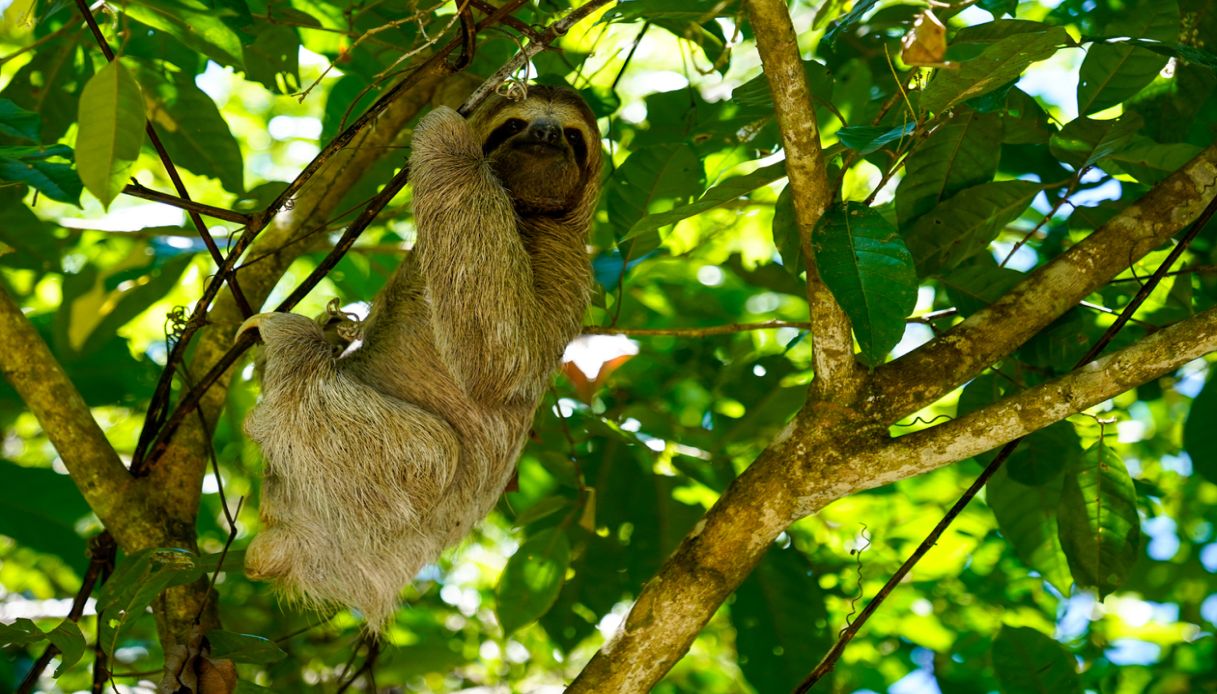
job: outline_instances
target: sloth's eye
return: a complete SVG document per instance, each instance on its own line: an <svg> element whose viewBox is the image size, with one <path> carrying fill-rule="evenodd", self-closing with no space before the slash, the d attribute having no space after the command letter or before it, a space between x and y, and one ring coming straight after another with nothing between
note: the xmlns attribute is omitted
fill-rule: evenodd
<svg viewBox="0 0 1217 694"><path fill-rule="evenodd" d="M527 124L524 120L516 118L511 118L506 121L504 125L513 133L517 133L522 131L526 128Z"/></svg>
<svg viewBox="0 0 1217 694"><path fill-rule="evenodd" d="M582 138L580 132L572 127L565 130L564 134L567 140L573 145L581 143Z"/></svg>

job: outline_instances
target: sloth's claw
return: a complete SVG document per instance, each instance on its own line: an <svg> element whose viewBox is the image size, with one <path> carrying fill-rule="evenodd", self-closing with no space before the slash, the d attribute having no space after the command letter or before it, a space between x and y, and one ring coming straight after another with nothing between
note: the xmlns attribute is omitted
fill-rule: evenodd
<svg viewBox="0 0 1217 694"><path fill-rule="evenodd" d="M257 333L257 338L260 342L261 338L259 329L261 321L269 314L263 313L259 313L247 318L239 327L234 337L234 343L239 342L246 332L251 330Z"/></svg>

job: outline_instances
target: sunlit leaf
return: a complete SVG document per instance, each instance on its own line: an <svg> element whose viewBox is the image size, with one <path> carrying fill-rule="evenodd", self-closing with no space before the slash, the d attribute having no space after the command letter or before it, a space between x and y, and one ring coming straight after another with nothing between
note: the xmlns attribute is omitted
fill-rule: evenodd
<svg viewBox="0 0 1217 694"><path fill-rule="evenodd" d="M1044 25L1041 32L1021 31L995 42L974 58L965 61L956 70L939 70L921 97L921 106L930 112L939 113L953 106L991 91L1013 80L1032 64L1052 56L1059 48L1073 43L1063 28Z"/></svg>
<svg viewBox="0 0 1217 694"><path fill-rule="evenodd" d="M244 168L240 148L214 101L190 80L178 79L171 81L163 79L145 80L152 85L147 93L150 98L148 117L154 125L173 161L196 174L218 179L227 191L240 194L244 189Z"/></svg>
<svg viewBox="0 0 1217 694"><path fill-rule="evenodd" d="M552 606L561 589L570 560L570 549L569 542L562 527L543 530L530 537L510 558L504 570L497 589L497 615L505 635L510 635L521 627L538 619Z"/></svg>
<svg viewBox="0 0 1217 694"><path fill-rule="evenodd" d="M1059 539L1057 515L1061 492L1061 479L1038 486L1025 485L1011 479L1007 467L1003 466L989 481L985 489L985 499L998 523L999 529L1025 566L1038 572L1062 594L1068 594L1072 581L1066 558Z"/></svg>
<svg viewBox="0 0 1217 694"><path fill-rule="evenodd" d="M224 11L208 5L198 0L141 0L124 5L127 16L173 36L186 45L197 50L221 65L244 69L243 52L240 36L223 22Z"/></svg>
<svg viewBox="0 0 1217 694"><path fill-rule="evenodd" d="M1120 456L1100 440L1092 446L1066 475L1059 509L1060 537L1074 580L1083 587L1096 589L1102 598L1123 584L1139 554L1141 533L1133 483Z"/></svg>
<svg viewBox="0 0 1217 694"><path fill-rule="evenodd" d="M1006 625L1001 630L993 643L992 654L993 667L1004 694L1080 694L1082 687L1073 660L1060 644L1038 631L1028 627L1013 627Z"/></svg>
<svg viewBox="0 0 1217 694"><path fill-rule="evenodd" d="M895 227L876 210L861 203L850 203L831 209L822 217L813 234L816 264L822 278L851 320L860 348L860 359L869 366L878 365L904 334L905 320L916 304L918 281L912 257Z"/></svg>
<svg viewBox="0 0 1217 694"><path fill-rule="evenodd" d="M695 202L677 207L667 211L646 215L632 225L623 240L629 240L642 234L646 234L730 202L785 176L785 161L758 168L750 173L729 178L705 191Z"/></svg>
<svg viewBox="0 0 1217 694"><path fill-rule="evenodd" d="M838 138L845 146L862 154L869 154L893 142L897 142L909 136L915 129L916 123L908 123L901 127L891 128L876 126L851 126L839 129L836 134Z"/></svg>
<svg viewBox="0 0 1217 694"><path fill-rule="evenodd" d="M1166 64L1167 58L1142 48L1130 45L1101 43L1095 42L1089 48L1080 68L1077 91L1078 111L1079 115L1088 115L1114 106L1133 96L1152 81ZM1176 0L1142 0L1118 21L1105 28L1104 34L1116 37L1126 36L1167 41L1177 39L1179 31L1179 8Z"/></svg>
<svg viewBox="0 0 1217 694"><path fill-rule="evenodd" d="M1050 147L1053 154L1078 169L1093 165L1100 160L1121 150L1126 146L1143 123L1136 114L1130 114L1119 119L1110 121L1101 121L1080 117L1067 124L1057 133L1051 137Z"/></svg>
<svg viewBox="0 0 1217 694"><path fill-rule="evenodd" d="M59 649L61 656L61 662L54 672L54 677L58 678L69 668L78 662L84 654L86 642L79 626L73 621L65 619L51 631L47 633L47 639Z"/></svg>
<svg viewBox="0 0 1217 694"><path fill-rule="evenodd" d="M613 230L619 242L629 241L630 257L636 258L657 247L660 241L654 232L632 232L633 226L649 214L668 211L688 203L701 188L704 175L701 163L693 149L685 144L671 144L646 148L632 154L617 170L609 182L605 193Z"/></svg>
<svg viewBox="0 0 1217 694"><path fill-rule="evenodd" d="M128 170L138 156L144 136L145 117L143 97L139 85L117 58L97 72L84 88L79 105L80 128L77 140L77 164L80 177L86 187L107 207L121 191L128 177Z"/></svg>

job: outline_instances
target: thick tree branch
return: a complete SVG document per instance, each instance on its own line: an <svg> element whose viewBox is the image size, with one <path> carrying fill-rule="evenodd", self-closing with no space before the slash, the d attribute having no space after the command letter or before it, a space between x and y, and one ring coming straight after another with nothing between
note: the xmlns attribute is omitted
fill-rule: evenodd
<svg viewBox="0 0 1217 694"><path fill-rule="evenodd" d="M1167 242L1173 234L1193 221L1217 192L1217 146L1209 148L1085 239L1034 273L990 306L976 313L943 336L876 370L868 413L885 422L894 421L933 402L1013 350L1138 259Z"/></svg>
<svg viewBox="0 0 1217 694"><path fill-rule="evenodd" d="M1148 336L1132 346L1099 359L1060 378L1017 394L958 419L898 438L876 452L871 460L859 459L855 466L875 471L865 485L854 492L924 473L995 448L1102 402L1141 384L1171 372L1189 361L1217 351L1217 307Z"/></svg>
<svg viewBox="0 0 1217 694"><path fill-rule="evenodd" d="M9 295L0 289L0 370L39 421L90 507L125 549L157 544L163 537L157 517L142 494L136 492L135 483L95 420L79 392L70 381L42 338Z"/></svg>
<svg viewBox="0 0 1217 694"><path fill-rule="evenodd" d="M852 401L860 384L863 372L853 356L853 340L849 320L819 276L811 243L811 231L831 203L832 191L827 177L814 110L792 22L784 0L746 0L745 7L756 36L758 49L772 93L786 158L786 164L807 272L807 289L813 338L815 379L812 390L818 395L841 403Z"/></svg>

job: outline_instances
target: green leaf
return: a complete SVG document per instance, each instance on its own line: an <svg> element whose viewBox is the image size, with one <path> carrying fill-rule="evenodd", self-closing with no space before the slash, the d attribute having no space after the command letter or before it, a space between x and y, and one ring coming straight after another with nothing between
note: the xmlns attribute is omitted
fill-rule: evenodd
<svg viewBox="0 0 1217 694"><path fill-rule="evenodd" d="M898 220L903 228L960 190L992 180L996 173L1001 149L996 144L1002 140L1002 119L994 114L979 114L970 109L961 109L953 118L933 132L910 156L905 167L905 174L896 192L895 205Z"/></svg>
<svg viewBox="0 0 1217 694"><path fill-rule="evenodd" d="M1077 90L1078 114L1086 115L1112 107L1135 95L1157 76L1167 61L1166 57L1132 45L1100 43L1090 45L1079 71L1079 80ZM1121 14L1121 19L1104 29L1109 36L1170 41L1178 38L1180 19L1179 7L1175 0L1148 0Z"/></svg>
<svg viewBox="0 0 1217 694"><path fill-rule="evenodd" d="M1060 539L1075 581L1079 586L1097 589L1101 598L1118 588L1127 577L1138 557L1141 531L1135 501L1135 488L1121 458L1100 440L1091 447L1066 476L1059 509Z"/></svg>
<svg viewBox="0 0 1217 694"><path fill-rule="evenodd" d="M1183 429L1183 446L1191 458L1193 469L1197 474L1211 482L1217 483L1217 426L1213 426L1217 421L1217 368L1210 367L1210 376L1206 384L1192 402L1190 410Z"/></svg>
<svg viewBox="0 0 1217 694"><path fill-rule="evenodd" d="M731 177L705 191L697 201L663 212L647 215L633 224L623 240L633 239L642 234L649 233L735 200L761 187L771 183L785 176L785 161L759 168L748 174Z"/></svg>
<svg viewBox="0 0 1217 694"><path fill-rule="evenodd" d="M611 229L619 243L631 240L628 257L635 259L659 246L658 234L632 233L633 226L649 214L667 211L686 204L701 190L704 182L704 173L701 162L694 150L688 144L678 143L649 147L633 153L616 171L609 182L606 197Z"/></svg>
<svg viewBox="0 0 1217 694"><path fill-rule="evenodd" d="M848 29L861 20L865 13L871 10L877 4L878 0L860 0L853 4L851 11L833 23L824 35L823 40L826 44L830 45L836 41L840 33Z"/></svg>
<svg viewBox="0 0 1217 694"><path fill-rule="evenodd" d="M54 235L54 227L37 217L23 202L24 188L10 187L0 187L0 263L7 266L46 271L58 268L62 243Z"/></svg>
<svg viewBox="0 0 1217 694"><path fill-rule="evenodd" d="M172 160L196 174L218 179L226 190L238 194L244 192L244 166L240 149L225 120L213 100L188 78L179 78L171 82L154 76L144 80L144 84L152 84L149 118L155 126Z"/></svg>
<svg viewBox="0 0 1217 694"><path fill-rule="evenodd" d="M242 44L239 35L225 24L222 17L231 13L211 7L197 0L140 0L124 5L126 14L137 21L169 34L189 47L193 48L221 65L244 69Z"/></svg>
<svg viewBox="0 0 1217 694"><path fill-rule="evenodd" d="M1083 453L1081 442L1072 424L1067 421L1060 421L1026 436L1011 455L1005 466L1011 479L1024 485L1039 486L1060 479L1066 471L1072 469Z"/></svg>
<svg viewBox="0 0 1217 694"><path fill-rule="evenodd" d="M979 0L978 5L983 9L990 12L995 18L1005 15L1015 16L1018 0Z"/></svg>
<svg viewBox="0 0 1217 694"><path fill-rule="evenodd" d="M505 636L510 635L520 628L538 619L550 609L561 590L570 561L570 549L569 542L562 528L548 528L530 537L510 558L504 570L497 589L497 614Z"/></svg>
<svg viewBox="0 0 1217 694"><path fill-rule="evenodd" d="M1002 229L1021 214L1043 187L1037 183L1025 181L1003 181L982 184L963 190L920 218L906 234L905 239L917 265L919 276L923 277L956 267L965 260L985 250Z"/></svg>
<svg viewBox="0 0 1217 694"><path fill-rule="evenodd" d="M262 84L272 91L284 94L292 94L300 89L299 62L300 37L296 29L289 27L272 25L261 28L252 44L243 47L247 78Z"/></svg>
<svg viewBox="0 0 1217 694"><path fill-rule="evenodd" d="M1062 594L1068 595L1072 580L1067 562L1059 537L1057 514L1062 486L1062 478L1058 476L1054 482L1036 486L1025 485L1011 479L1007 466L1002 466L986 484L985 499L993 513L1000 531L1025 566L1039 573Z"/></svg>
<svg viewBox="0 0 1217 694"><path fill-rule="evenodd" d="M848 202L842 207L834 206L822 217L813 234L816 264L822 278L851 320L860 348L860 359L870 367L878 365L903 336L906 317L916 305L918 281L912 257L895 227L876 210L862 203Z"/></svg>
<svg viewBox="0 0 1217 694"><path fill-rule="evenodd" d="M736 643L741 669L748 682L759 692L791 691L807 673L808 663L815 663L831 645L833 640L823 595L808 561L797 550L771 547L754 570L736 591L730 610L731 621L736 631Z"/></svg>
<svg viewBox="0 0 1217 694"><path fill-rule="evenodd" d="M39 142L39 133L40 119L38 114L24 109L8 99L0 98L0 134L6 135L35 142Z"/></svg>
<svg viewBox="0 0 1217 694"><path fill-rule="evenodd" d="M1013 627L1004 624L993 643L992 652L993 669L1003 693L1010 694L1079 694L1083 691L1073 658L1060 644L1037 630L1027 627Z"/></svg>
<svg viewBox="0 0 1217 694"><path fill-rule="evenodd" d="M86 52L79 46L79 40L87 36L87 32L80 32L69 38L49 44L35 51L29 63L20 68L4 90L4 95L22 107L41 115L41 141L52 142L63 136L76 119L78 96L92 73L93 65Z"/></svg>
<svg viewBox="0 0 1217 694"><path fill-rule="evenodd" d="M923 108L934 113L940 113L964 101L978 97L1012 81L1032 64L1050 57L1061 47L1074 44L1064 28L1044 26L1040 32L1020 31L997 41L983 50L980 55L965 61L955 70L939 70L922 95L920 103Z"/></svg>
<svg viewBox="0 0 1217 694"><path fill-rule="evenodd" d="M773 239L782 261L783 268L794 277L799 277L805 270L805 266L800 235L794 208L791 188L788 184L779 195L775 208L772 224Z"/></svg>
<svg viewBox="0 0 1217 694"><path fill-rule="evenodd" d="M71 478L48 469L23 467L0 459L0 489L20 489L23 493L8 495L0 506L0 534L7 535L26 547L58 556L80 572L87 564L85 540L75 531L76 522L90 513L89 509Z"/></svg>
<svg viewBox="0 0 1217 694"><path fill-rule="evenodd" d="M212 658L233 660L234 662L268 664L281 660L288 655L275 642L260 636L233 632L216 629L207 632L206 637L210 646L210 654Z"/></svg>
<svg viewBox="0 0 1217 694"><path fill-rule="evenodd" d="M73 204L79 206L79 200L82 190L82 183L75 169L70 164L44 161L40 159L19 160L3 156L5 148L0 148L0 179L29 185L50 199Z"/></svg>
<svg viewBox="0 0 1217 694"><path fill-rule="evenodd" d="M1088 167L1121 150L1127 145L1143 124L1142 118L1133 113L1114 120L1101 121L1080 117L1067 124L1050 138L1050 149L1053 155L1077 169Z"/></svg>
<svg viewBox="0 0 1217 694"><path fill-rule="evenodd" d="M841 143L850 149L855 150L862 154L868 154L878 150L892 142L900 140L912 134L916 128L916 123L910 122L901 127L891 128L880 126L850 126L839 129L836 134Z"/></svg>
<svg viewBox="0 0 1217 694"><path fill-rule="evenodd" d="M959 314L966 317L993 303L1021 281L1026 275L1013 269L1000 267L991 259L980 257L978 262L970 263L943 276L940 281Z"/></svg>
<svg viewBox="0 0 1217 694"><path fill-rule="evenodd" d="M86 85L81 96L79 111L80 124L77 142L77 164L80 177L86 187L107 207L121 191L128 177L127 172L138 156L144 138L145 124L143 95L138 84L118 58L99 70Z"/></svg>
<svg viewBox="0 0 1217 694"><path fill-rule="evenodd" d="M136 618L142 616L155 598L167 588L192 582L203 575L196 556L187 550L166 548L149 548L134 553L118 564L114 573L102 588L97 597L97 610L100 622L98 641L107 654L113 655L122 629Z"/></svg>
<svg viewBox="0 0 1217 694"><path fill-rule="evenodd" d="M75 622L65 619L51 631L47 633L47 637L61 652L61 662L52 675L56 678L61 676L65 670L77 663L83 655L86 645L85 639L79 627Z"/></svg>
<svg viewBox="0 0 1217 694"><path fill-rule="evenodd" d="M17 618L10 624L0 623L0 646L24 646L46 640L47 636L33 621L27 618Z"/></svg>

